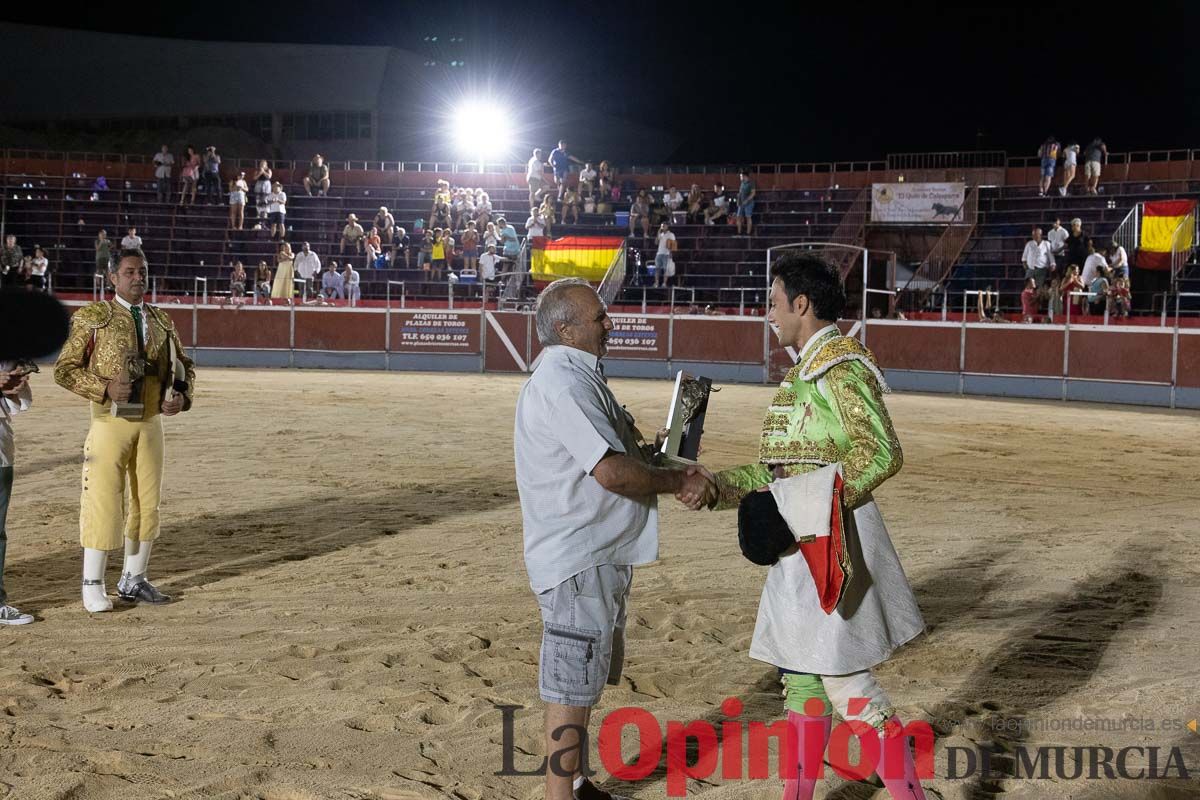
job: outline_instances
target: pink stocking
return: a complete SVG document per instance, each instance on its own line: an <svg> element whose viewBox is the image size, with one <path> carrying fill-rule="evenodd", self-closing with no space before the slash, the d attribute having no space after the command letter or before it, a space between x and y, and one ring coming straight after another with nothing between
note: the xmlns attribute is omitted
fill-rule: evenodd
<svg viewBox="0 0 1200 800"><path fill-rule="evenodd" d="M885 754L881 758L881 769L879 774L884 785L894 800L926 800L926 796L917 776L909 736L903 740L902 754L903 777L897 773L894 762L889 762ZM888 725L893 723L903 726L901 720L894 716L889 720ZM894 747L898 743L884 744L885 751L889 747ZM885 741L885 737L881 737L881 741Z"/></svg>
<svg viewBox="0 0 1200 800"><path fill-rule="evenodd" d="M785 780L783 800L812 800L819 774L826 745L830 735L832 725L831 716L811 717L789 710L788 715L788 724L795 737L798 763L797 778Z"/></svg>

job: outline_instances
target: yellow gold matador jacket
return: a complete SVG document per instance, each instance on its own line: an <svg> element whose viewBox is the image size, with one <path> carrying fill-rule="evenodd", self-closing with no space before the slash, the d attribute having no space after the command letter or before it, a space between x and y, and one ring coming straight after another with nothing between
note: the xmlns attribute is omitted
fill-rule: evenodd
<svg viewBox="0 0 1200 800"><path fill-rule="evenodd" d="M61 352L55 367L55 380L61 386L92 401L94 414L111 404L105 395L106 384L119 375L127 354L137 351L137 338L133 318L129 310L115 301L100 301L81 308L72 316L69 337ZM145 403L145 419L159 414L163 395L172 382L169 341L174 341L176 356L185 365L188 387L184 395L184 410L190 409L195 378L193 361L186 356L173 322L165 312L143 302L147 320L145 379L141 383L141 402Z"/></svg>

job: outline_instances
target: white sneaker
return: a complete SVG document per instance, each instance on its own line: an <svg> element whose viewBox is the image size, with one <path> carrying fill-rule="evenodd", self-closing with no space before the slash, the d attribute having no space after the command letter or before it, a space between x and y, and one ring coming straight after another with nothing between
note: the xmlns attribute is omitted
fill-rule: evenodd
<svg viewBox="0 0 1200 800"><path fill-rule="evenodd" d="M90 613L100 613L112 611L113 607L111 599L107 596L104 583L100 580L94 583L84 582L82 589L82 598L85 609Z"/></svg>
<svg viewBox="0 0 1200 800"><path fill-rule="evenodd" d="M17 609L8 605L0 606L0 625L22 625L32 623L35 618L31 615L22 613Z"/></svg>

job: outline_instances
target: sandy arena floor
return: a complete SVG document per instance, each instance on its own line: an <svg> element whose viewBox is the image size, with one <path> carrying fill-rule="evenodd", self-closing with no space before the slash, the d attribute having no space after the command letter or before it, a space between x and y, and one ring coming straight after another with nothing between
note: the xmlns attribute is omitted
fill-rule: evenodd
<svg viewBox="0 0 1200 800"><path fill-rule="evenodd" d="M12 602L40 617L35 625L0 630L0 798L67 798L537 798L540 779L501 776L501 704L527 706L515 718L516 767L529 770L543 753L536 675L540 624L524 571L510 437L519 377L205 369L195 410L168 422L167 492L151 576L179 602L89 617L79 604L78 489L86 405L39 374L34 411L17 418L18 471L9 523L8 581ZM1200 415L1133 408L898 395L889 400L906 454L906 468L876 494L930 627L877 673L906 716L934 721L939 733L938 774L945 775L945 747L997 741L1001 749L1046 744L1162 747L1181 746L1187 766L1200 772L1200 737L1182 725L1200 715L1200 529ZM746 702L746 719L776 719L782 705L771 669L746 655L764 571L739 557L732 513L692 515L664 497L661 561L635 572L625 680L607 693L597 715L622 705L644 706L660 720L723 720L718 705L731 695ZM930 784L948 798L1167 798L1200 796L1194 781L942 779ZM770 388L731 386L713 397L704 460L718 468L751 459ZM669 383L613 380L615 394L652 430L665 413ZM1167 730L1046 732L1032 723L1083 718L1168 720ZM779 781L725 781L716 776L688 788L715 798L777 798ZM887 796L882 789L833 777L817 793L846 800ZM665 772L632 786L596 779L644 799L665 796ZM108 571L111 591L119 574L116 556Z"/></svg>

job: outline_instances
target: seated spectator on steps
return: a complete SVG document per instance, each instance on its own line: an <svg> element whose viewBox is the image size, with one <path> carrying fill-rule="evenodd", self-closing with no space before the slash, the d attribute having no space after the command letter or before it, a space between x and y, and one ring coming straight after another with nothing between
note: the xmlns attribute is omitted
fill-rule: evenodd
<svg viewBox="0 0 1200 800"><path fill-rule="evenodd" d="M378 229L383 243L392 243L395 230L395 221L393 216L386 207L381 206L373 221L374 227Z"/></svg>
<svg viewBox="0 0 1200 800"><path fill-rule="evenodd" d="M687 195L687 222L690 224L699 224L704 221L704 199L703 192L697 184L692 184Z"/></svg>
<svg viewBox="0 0 1200 800"><path fill-rule="evenodd" d="M231 299L236 298L244 298L246 294L247 275L242 263L239 259L235 263L230 276L230 293Z"/></svg>
<svg viewBox="0 0 1200 800"><path fill-rule="evenodd" d="M721 220L727 218L729 210L729 199L725 191L725 187L723 183L718 183L714 185L712 202L704 213L704 221L706 225L712 225Z"/></svg>
<svg viewBox="0 0 1200 800"><path fill-rule="evenodd" d="M579 179L578 193L581 198L588 198L593 196L597 173L591 163L586 163L580 172Z"/></svg>
<svg viewBox="0 0 1200 800"><path fill-rule="evenodd" d="M265 260L261 260L256 270L255 285L256 301L262 301L269 302L271 296L272 284L272 271Z"/></svg>
<svg viewBox="0 0 1200 800"><path fill-rule="evenodd" d="M337 299L343 299L344 295L344 279L342 275L337 272L337 261L330 261L325 272L322 274L322 295L326 300Z"/></svg>
<svg viewBox="0 0 1200 800"><path fill-rule="evenodd" d="M353 267L350 261L347 261L342 275L343 281L343 291L346 298L351 306L355 306L361 298L360 285L360 275Z"/></svg>
<svg viewBox="0 0 1200 800"><path fill-rule="evenodd" d="M1130 312L1131 302L1131 296L1128 278L1124 277L1117 277L1110 291L1112 306L1111 315L1116 318L1121 319L1128 318Z"/></svg>
<svg viewBox="0 0 1200 800"><path fill-rule="evenodd" d="M1101 266L1092 280L1088 285L1088 299L1090 313L1094 315L1102 315L1109 306L1110 272L1108 266Z"/></svg>
<svg viewBox="0 0 1200 800"><path fill-rule="evenodd" d="M317 191L318 196L325 196L330 187L330 177L329 168L321 154L316 154L310 163L308 173L303 182L305 189L309 196L313 196L313 190Z"/></svg>
<svg viewBox="0 0 1200 800"><path fill-rule="evenodd" d="M347 243L351 245L355 252L361 252L363 240L365 237L365 233L362 227L359 223L357 217L354 213L350 213L347 217L347 222L343 229L339 250L339 254L343 254Z"/></svg>
<svg viewBox="0 0 1200 800"><path fill-rule="evenodd" d="M556 215L554 201L548 193L543 199L542 203L539 209L545 224L545 234L548 238L553 236L553 227L556 222Z"/></svg>
<svg viewBox="0 0 1200 800"><path fill-rule="evenodd" d="M565 192L562 200L563 214L562 224L578 224L579 214L579 196L574 187L568 187Z"/></svg>
<svg viewBox="0 0 1200 800"><path fill-rule="evenodd" d="M682 210L685 202L685 197L674 186L670 186L663 196L663 203L669 215L675 212Z"/></svg>
<svg viewBox="0 0 1200 800"><path fill-rule="evenodd" d="M636 228L640 222L644 238L648 238L650 206L650 199L645 189L639 189L631 204L629 215L629 236L633 236Z"/></svg>
<svg viewBox="0 0 1200 800"><path fill-rule="evenodd" d="M137 228L132 226L128 228L127 235L121 240L121 249L141 249L143 241L141 237L137 235Z"/></svg>
<svg viewBox="0 0 1200 800"><path fill-rule="evenodd" d="M404 268L408 269L410 265L410 238L406 231L403 227L396 227L394 235L392 239L392 245L389 256L393 266L398 269L401 258L403 259Z"/></svg>

